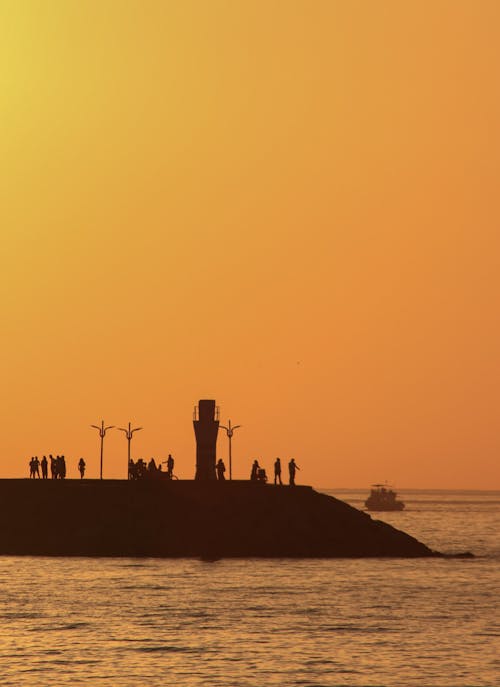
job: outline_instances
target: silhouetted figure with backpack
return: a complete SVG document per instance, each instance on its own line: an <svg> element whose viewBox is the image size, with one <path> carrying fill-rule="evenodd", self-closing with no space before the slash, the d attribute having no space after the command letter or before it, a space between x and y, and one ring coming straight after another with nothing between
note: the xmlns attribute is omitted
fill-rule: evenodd
<svg viewBox="0 0 500 687"><path fill-rule="evenodd" d="M80 474L82 480L84 477L85 472L86 464L82 456L79 460L78 467Z"/></svg>
<svg viewBox="0 0 500 687"><path fill-rule="evenodd" d="M288 465L289 473L289 482L290 486L294 486L295 484L295 478L296 470L300 470L300 469L296 464L294 459L292 458L289 463Z"/></svg>

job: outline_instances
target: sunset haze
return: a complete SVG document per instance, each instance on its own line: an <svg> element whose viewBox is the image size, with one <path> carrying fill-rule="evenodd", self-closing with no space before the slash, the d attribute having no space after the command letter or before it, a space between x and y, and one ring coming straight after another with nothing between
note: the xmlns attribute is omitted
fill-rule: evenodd
<svg viewBox="0 0 500 687"><path fill-rule="evenodd" d="M391 2L336 1L228 2L6 1L0 5L0 290L2 307L0 477L27 477L30 456L66 454L69 477L77 477L77 459L85 456L88 477L99 475L99 437L92 424L143 426L132 440L132 456L162 460L173 453L179 478L194 478L196 452L191 412L199 399L216 399L223 423L240 424L233 438L233 477L248 478L254 457L271 472L275 457L298 462L298 482L321 487L363 487L387 479L399 488L498 488L500 444L500 203L499 186L500 150L500 3L487 1ZM126 478L127 447L123 433L111 429L105 438L104 477ZM218 456L228 460L227 437L219 433Z"/></svg>

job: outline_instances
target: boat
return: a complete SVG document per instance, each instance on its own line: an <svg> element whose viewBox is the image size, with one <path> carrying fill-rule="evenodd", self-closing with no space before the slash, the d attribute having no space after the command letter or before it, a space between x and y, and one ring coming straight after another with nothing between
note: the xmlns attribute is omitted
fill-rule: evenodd
<svg viewBox="0 0 500 687"><path fill-rule="evenodd" d="M405 504L401 501L396 499L397 493L386 484L373 484L371 490L370 496L366 499L365 504L366 508L370 511L400 511L405 508Z"/></svg>

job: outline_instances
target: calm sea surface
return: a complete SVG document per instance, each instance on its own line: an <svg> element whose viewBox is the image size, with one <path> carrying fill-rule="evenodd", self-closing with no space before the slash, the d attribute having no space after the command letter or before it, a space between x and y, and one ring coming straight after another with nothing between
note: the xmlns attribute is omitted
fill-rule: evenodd
<svg viewBox="0 0 500 687"><path fill-rule="evenodd" d="M386 686L500 686L500 492L401 491L407 511L377 516L417 537L433 548L446 552L473 551L476 559L418 560L225 560L209 563L193 560L28 558L0 557L0 686L31 686L64 685L123 686L214 685L228 687L375 685ZM360 509L367 493L359 491L328 491Z"/></svg>

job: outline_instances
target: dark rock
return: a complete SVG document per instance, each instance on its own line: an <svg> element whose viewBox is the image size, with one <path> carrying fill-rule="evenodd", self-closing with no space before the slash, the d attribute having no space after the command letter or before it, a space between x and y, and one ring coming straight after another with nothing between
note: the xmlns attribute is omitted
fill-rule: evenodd
<svg viewBox="0 0 500 687"><path fill-rule="evenodd" d="M209 561L224 557L419 557L440 555L405 533L377 520L339 500L315 491L310 487L278 487L245 481L203 483L194 481L34 480L0 480L0 514L3 525L0 532L0 554L23 555L88 556L197 557Z"/></svg>

